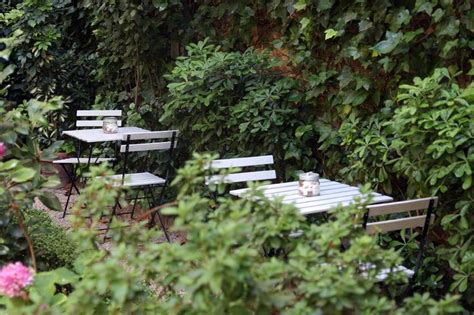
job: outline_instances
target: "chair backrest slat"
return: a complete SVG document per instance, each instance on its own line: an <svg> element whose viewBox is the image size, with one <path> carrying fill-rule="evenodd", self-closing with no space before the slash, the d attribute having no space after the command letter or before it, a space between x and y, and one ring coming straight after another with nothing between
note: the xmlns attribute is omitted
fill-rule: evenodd
<svg viewBox="0 0 474 315"><path fill-rule="evenodd" d="M171 147L171 141L166 141L164 142L143 143L133 144L129 144L128 147L128 152L137 152L161 150L169 150ZM121 145L120 148L120 152L123 153L127 151L127 145ZM174 146L175 149L177 145L175 141Z"/></svg>
<svg viewBox="0 0 474 315"><path fill-rule="evenodd" d="M260 165L270 165L274 164L273 155L267 155L265 156L247 157L241 158L221 159L212 161L210 167L214 169L219 169L237 167L262 166Z"/></svg>
<svg viewBox="0 0 474 315"><path fill-rule="evenodd" d="M103 125L103 120L77 120L76 123L76 127L102 127ZM122 125L122 121L118 119L117 124L120 128Z"/></svg>
<svg viewBox="0 0 474 315"><path fill-rule="evenodd" d="M216 184L221 182L228 183L235 183L251 181L271 180L276 179L276 172L273 170L266 170L264 171L246 172L224 175L214 175L208 178L207 184L214 183Z"/></svg>
<svg viewBox="0 0 474 315"><path fill-rule="evenodd" d="M406 229L409 228L423 227L426 219L426 215L418 215L420 216L409 217L397 219L368 223L366 227L367 234L374 234L378 232L384 232L382 233L388 232ZM430 223L434 223L434 217L431 217Z"/></svg>
<svg viewBox="0 0 474 315"><path fill-rule="evenodd" d="M128 136L130 136L130 140L132 141L139 140L162 139L167 138L171 138L175 132L175 137L179 136L178 135L178 130L166 130L164 131L154 131L150 132L136 133L124 134L123 139L123 141L127 141Z"/></svg>
<svg viewBox="0 0 474 315"><path fill-rule="evenodd" d="M177 138L178 130L167 130L165 131L157 131L140 133L136 133L124 134L123 137L124 144L120 145L120 153L133 152L158 151L163 150L170 150L173 142L173 148L177 148ZM132 141L141 141L139 140L150 141L146 142L132 143Z"/></svg>
<svg viewBox="0 0 474 315"><path fill-rule="evenodd" d="M430 197L428 198L422 198L418 199L395 202L383 204L371 205L366 208L369 210L369 217L374 216L398 213L428 209L431 200L433 200L433 207L436 207L438 202L438 197Z"/></svg>
<svg viewBox="0 0 474 315"><path fill-rule="evenodd" d="M270 170L249 170L245 172L233 173L225 175L212 175L206 178L206 184L215 184L221 182L229 184L246 182L251 181L273 180L276 179L276 174L275 170ZM271 166L275 163L272 155L266 155L264 156L246 157L238 158L220 159L212 161L207 168L215 171L215 170L250 167L249 168L266 166L267 165Z"/></svg>
<svg viewBox="0 0 474 315"><path fill-rule="evenodd" d="M76 127L102 127L103 123L103 117L115 117L120 118L122 114L122 110L77 110L76 114L77 118L76 123ZM120 128L122 125L122 121L118 119L117 124ZM96 118L94 119L87 119L88 118ZM79 119L84 117L85 119Z"/></svg>
<svg viewBox="0 0 474 315"><path fill-rule="evenodd" d="M122 110L77 110L77 114L76 112L77 117L118 117L122 116Z"/></svg>

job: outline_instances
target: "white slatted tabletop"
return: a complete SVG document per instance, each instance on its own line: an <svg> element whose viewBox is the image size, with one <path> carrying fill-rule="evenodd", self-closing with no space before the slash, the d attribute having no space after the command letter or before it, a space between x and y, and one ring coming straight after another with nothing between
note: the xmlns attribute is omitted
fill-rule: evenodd
<svg viewBox="0 0 474 315"><path fill-rule="evenodd" d="M84 142L90 143L119 141L122 140L124 134L137 133L141 133L150 132L150 131L137 127L122 127L118 128L118 132L113 134L108 134L103 132L101 128L99 129L90 129L72 130L64 131L63 134L77 139Z"/></svg>
<svg viewBox="0 0 474 315"><path fill-rule="evenodd" d="M346 206L354 202L354 198L362 195L357 187L325 179L320 179L320 196L310 197L301 196L298 191L298 182L291 182L266 185L259 188L263 190L265 196L271 199L273 197L281 197L284 203L295 205L300 211L304 215L326 212L331 209L339 205ZM394 201L392 197L373 192L372 195L372 204ZM244 189L233 190L229 193L235 196L242 197L250 190L246 188Z"/></svg>

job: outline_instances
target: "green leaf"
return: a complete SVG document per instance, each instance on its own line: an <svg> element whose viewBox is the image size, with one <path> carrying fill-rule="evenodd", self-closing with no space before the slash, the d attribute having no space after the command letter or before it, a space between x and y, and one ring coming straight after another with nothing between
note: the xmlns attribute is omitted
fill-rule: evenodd
<svg viewBox="0 0 474 315"><path fill-rule="evenodd" d="M1 133L0 139L4 142L11 144L13 144L16 142L17 136L16 132L12 130L5 132L2 135Z"/></svg>
<svg viewBox="0 0 474 315"><path fill-rule="evenodd" d="M468 176L464 179L462 187L465 191L466 190L471 187L472 183L472 176Z"/></svg>
<svg viewBox="0 0 474 315"><path fill-rule="evenodd" d="M16 159L13 159L6 162L0 162L0 171L3 171L10 170L17 167L19 163L20 162Z"/></svg>
<svg viewBox="0 0 474 315"><path fill-rule="evenodd" d="M304 134L312 130L312 125L306 125L304 126L300 126L296 129L295 134L296 138L300 139Z"/></svg>
<svg viewBox="0 0 474 315"><path fill-rule="evenodd" d="M12 177L12 181L18 183L22 183L27 181L33 178L36 174L36 170L29 168L23 167L13 172Z"/></svg>
<svg viewBox="0 0 474 315"><path fill-rule="evenodd" d="M371 48L374 52L375 51L380 54L386 54L391 52L396 48L400 41L402 37L402 33L399 32L395 33L388 31L386 33L386 40L381 41Z"/></svg>
<svg viewBox="0 0 474 315"><path fill-rule="evenodd" d="M300 11L305 9L307 5L307 4L306 0L298 0L298 2L294 5L294 9L297 11Z"/></svg>
<svg viewBox="0 0 474 315"><path fill-rule="evenodd" d="M321 11L330 9L333 5L333 0L321 0L317 1L317 11L319 12Z"/></svg>
<svg viewBox="0 0 474 315"><path fill-rule="evenodd" d="M52 210L57 211L62 211L62 207L61 204L58 199L57 196L50 192L45 191L47 192L42 192L42 194L38 196L39 200L47 207Z"/></svg>
<svg viewBox="0 0 474 315"><path fill-rule="evenodd" d="M168 1L166 0L162 1L164 0L153 0L153 4L155 7L156 8L160 11L162 11L166 9L168 5Z"/></svg>
<svg viewBox="0 0 474 315"><path fill-rule="evenodd" d="M359 29L359 32L363 32L372 27L373 25L374 24L370 21L369 21L364 20L360 21L358 25Z"/></svg>
<svg viewBox="0 0 474 315"><path fill-rule="evenodd" d="M78 275L77 275L73 272L67 269L67 268L62 267L55 270L54 271L54 272L56 276L55 283L62 285L70 284L74 282L78 279Z"/></svg>
<svg viewBox="0 0 474 315"><path fill-rule="evenodd" d="M11 64L10 64L0 72L0 84L2 84L5 79L14 72L15 68L15 65Z"/></svg>
<svg viewBox="0 0 474 315"><path fill-rule="evenodd" d="M301 29L300 27L301 32L302 31L306 29L309 25L311 21L310 20L309 18L305 17L300 20Z"/></svg>
<svg viewBox="0 0 474 315"><path fill-rule="evenodd" d="M331 28L326 30L325 31L325 40L331 39L332 38L336 36L338 32Z"/></svg>

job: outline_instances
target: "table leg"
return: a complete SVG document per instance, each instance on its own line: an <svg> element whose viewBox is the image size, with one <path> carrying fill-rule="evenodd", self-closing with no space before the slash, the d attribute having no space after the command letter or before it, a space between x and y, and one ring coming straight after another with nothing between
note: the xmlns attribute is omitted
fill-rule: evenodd
<svg viewBox="0 0 474 315"><path fill-rule="evenodd" d="M77 163L73 168L72 172L71 181L72 182L67 195L67 198L63 213L63 218L66 216L68 207L72 193L73 186L75 188L79 195L79 190L77 186L75 184L77 178L77 171L79 170L80 166L80 160L82 145L81 146L81 141L77 140L76 139L76 143L77 151L76 149L77 159Z"/></svg>

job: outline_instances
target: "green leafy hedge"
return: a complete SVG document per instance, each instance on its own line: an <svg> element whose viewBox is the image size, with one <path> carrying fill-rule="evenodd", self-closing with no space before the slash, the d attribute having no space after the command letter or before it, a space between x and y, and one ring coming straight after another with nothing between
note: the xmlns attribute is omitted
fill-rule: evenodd
<svg viewBox="0 0 474 315"><path fill-rule="evenodd" d="M440 197L437 226L432 236L436 245L429 253L433 266L432 272L444 271L445 276L437 276L427 273L425 285L435 291L451 290L469 295L468 283L474 278L474 269L470 265L471 247L474 222L470 215L474 201L472 185L472 170L474 166L474 123L473 84L462 89L446 68L436 69L432 75L425 78L415 78L412 84L401 84L394 98L386 101L380 112L365 117L353 112L344 119L338 129L320 133L319 146L315 140L316 135L304 124L310 119L309 104L302 99L301 80L287 78L265 54L250 50L243 53L225 52L204 42L188 46L188 56L180 58L168 78L169 93L162 118L164 124L176 127L182 131L183 147L188 151L210 151L230 156L274 154L282 178L289 179L293 169L320 169L326 176L335 177L346 183L368 183L374 188L401 200L436 195ZM291 89L280 89L282 85L290 84ZM322 124L324 116L314 123Z"/></svg>
<svg viewBox="0 0 474 315"><path fill-rule="evenodd" d="M25 224L32 240L39 269L42 270L50 270L62 267L71 267L77 255L76 248L77 246L68 233L60 226L53 221L45 211L34 209L33 210L25 211Z"/></svg>
<svg viewBox="0 0 474 315"><path fill-rule="evenodd" d="M474 191L472 182L474 163L474 83L464 89L459 86L446 68L436 69L432 75L423 79L415 78L412 84L401 85L396 100L399 106L391 102L379 113L374 115L367 122L353 115L339 128L347 164L341 173L343 177L352 181L370 182L373 186L404 199L432 195L440 196L440 205L437 211L438 221L438 229L433 235L438 247L431 252L441 269L454 273L453 277L438 277L438 282L442 279L451 290L463 292L469 297L472 288L468 287L474 276L472 261L473 252L472 248L474 224Z"/></svg>
<svg viewBox="0 0 474 315"><path fill-rule="evenodd" d="M236 52L224 52L219 48L204 41L187 46L188 56L178 58L176 66L170 74L165 77L169 80L168 88L169 92L161 121L166 125L173 126L181 131L180 140L188 152L197 151L212 151L224 156L267 154L274 154L280 162L293 157L298 141L294 136L294 130L301 124L302 114L298 101L303 97L298 90L298 81L285 77L272 68L277 64L272 64L268 56L250 49L242 53ZM283 170L283 162L277 165Z"/></svg>
<svg viewBox="0 0 474 315"><path fill-rule="evenodd" d="M448 295L435 301L428 293L417 293L407 298L402 297L408 279L401 273L391 272L382 284L375 279L378 273L401 263L406 252L382 248L377 243L377 238L366 234L361 225L363 210L366 204L361 200L352 206L335 209L331 212L329 220L319 225L310 223L292 206L269 200L255 186L248 198L221 197L218 204L198 192L204 183L209 156L195 156L178 174L174 184L179 190L178 199L171 207L163 209L163 213L176 216L173 229L187 232L187 243L156 243L157 231L143 228L143 224L129 225L117 220L110 232L114 245L107 252L96 247L96 228L107 202L113 202L119 190L103 180L90 180L79 197L80 202L87 202L87 207L81 207L81 213L88 217L76 216L74 234L84 255L76 260L74 273L62 268L56 271L38 274L25 299L0 299L10 312L35 313L43 309L55 314L109 313L154 314L356 314L439 314L460 313L459 296ZM106 172L102 165L91 170L92 178ZM372 265L368 271L361 270L361 261ZM264 254L278 248L286 250L272 255ZM59 285L67 285L71 290L54 290ZM293 238L290 233L302 230L302 235Z"/></svg>

